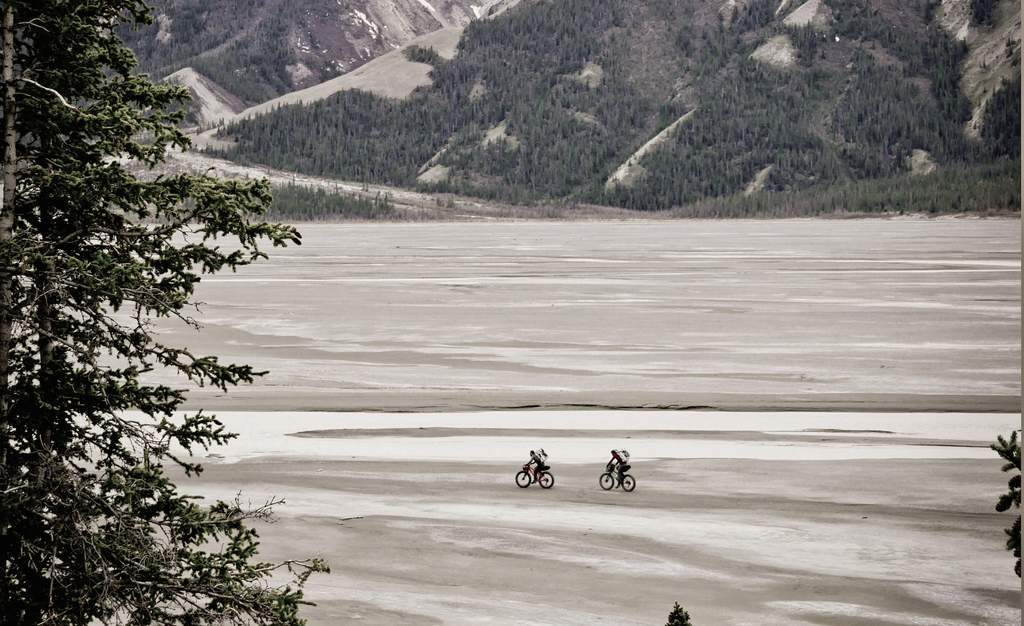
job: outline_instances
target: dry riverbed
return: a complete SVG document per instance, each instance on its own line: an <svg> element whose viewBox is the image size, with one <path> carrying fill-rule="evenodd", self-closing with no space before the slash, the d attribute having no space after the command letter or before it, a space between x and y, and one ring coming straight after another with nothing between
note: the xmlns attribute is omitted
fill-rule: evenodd
<svg viewBox="0 0 1024 626"><path fill-rule="evenodd" d="M1020 391L1020 224L1018 220L785 221L332 225L305 225L303 246L273 251L270 260L238 273L204 280L200 288L202 332L167 326L165 340L270 370L258 383L223 396L215 390L197 391L193 405L219 409L326 410L457 410L518 407L708 407L746 410L791 409L1013 411Z"/></svg>
<svg viewBox="0 0 1024 626"><path fill-rule="evenodd" d="M984 446L989 432L1008 431L1019 419L1014 415L653 412L574 411L430 414L224 413L227 426L243 434L237 443L209 458L204 478L187 483L193 492L229 499L240 489L248 500L285 497L278 523L261 528L267 559L321 556L330 561L333 573L312 579L309 616L314 624L660 624L675 600L687 605L697 624L933 624L1016 624L1017 581L1001 536L1010 519L992 509L1002 483L998 460ZM632 450L638 486L634 493L602 492L596 483L609 448L622 445ZM552 454L556 487L519 489L511 479L529 448L540 444ZM452 432L439 432L432 424L449 424Z"/></svg>
<svg viewBox="0 0 1024 626"><path fill-rule="evenodd" d="M1006 479L987 443L1020 423L1020 222L1016 220L785 221L338 225L304 226L305 243L235 275L215 277L200 286L202 333L165 326L162 339L271 371L260 383L228 394L198 389L189 405L215 409L241 438L226 449L211 451L203 478L184 481L190 491L210 497L285 498L276 524L261 527L267 559L323 556L333 572L310 580L312 624L661 625L675 600L688 607L697 625L998 625L1019 623L1019 583L1003 545L1010 516L993 511ZM635 458L636 493L602 492L596 482L610 447L628 447ZM551 451L557 481L553 490L517 489L512 476L535 445ZM692 408L686 411L579 410L601 407Z"/></svg>

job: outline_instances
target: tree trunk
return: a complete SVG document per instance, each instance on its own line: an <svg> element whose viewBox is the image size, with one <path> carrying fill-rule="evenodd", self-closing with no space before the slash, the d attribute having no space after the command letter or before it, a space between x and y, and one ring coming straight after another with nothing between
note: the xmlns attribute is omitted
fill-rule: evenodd
<svg viewBox="0 0 1024 626"><path fill-rule="evenodd" d="M50 263L43 260L36 263L34 280L36 295L37 348L39 368L38 383L41 391L47 398L53 390L54 378L52 374L53 353L54 311L50 299ZM40 479L44 479L49 467L48 458L52 450L52 432L49 425L52 418L47 410L40 413L44 420L39 437ZM45 205L41 205L39 219L40 237L45 241L53 239L52 226L49 214Z"/></svg>
<svg viewBox="0 0 1024 626"><path fill-rule="evenodd" d="M14 10L9 1L5 2L2 27L2 78L5 89L3 104L5 150L4 148L2 206L0 206L0 432L6 431L8 421L10 352L13 326L12 268L9 263L11 251L6 248L13 237L15 208L17 145L14 70ZM6 458L0 458L0 466L5 465Z"/></svg>
<svg viewBox="0 0 1024 626"><path fill-rule="evenodd" d="M4 84L3 110L5 143L2 182L2 203L0 207L0 440L7 441L9 425L9 378L10 358L13 324L13 296L12 292L13 270L10 263L12 251L8 249L13 238L17 156L16 149L14 62L14 10L9 0L5 0L2 21L2 80ZM0 541L0 578L7 580L12 546L5 536ZM6 446L0 453L0 487L9 485L7 466Z"/></svg>

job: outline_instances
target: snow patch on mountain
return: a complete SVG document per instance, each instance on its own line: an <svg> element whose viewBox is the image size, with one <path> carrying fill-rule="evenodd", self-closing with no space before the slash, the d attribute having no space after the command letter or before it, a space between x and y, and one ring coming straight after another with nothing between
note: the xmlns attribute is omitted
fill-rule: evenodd
<svg viewBox="0 0 1024 626"><path fill-rule="evenodd" d="M418 0L419 4L426 8L442 26L447 26L448 24L437 10L431 3L426 0Z"/></svg>
<svg viewBox="0 0 1024 626"><path fill-rule="evenodd" d="M372 38L376 39L380 37L380 27L364 13L357 9L352 9L351 16L355 18L366 27L368 33Z"/></svg>

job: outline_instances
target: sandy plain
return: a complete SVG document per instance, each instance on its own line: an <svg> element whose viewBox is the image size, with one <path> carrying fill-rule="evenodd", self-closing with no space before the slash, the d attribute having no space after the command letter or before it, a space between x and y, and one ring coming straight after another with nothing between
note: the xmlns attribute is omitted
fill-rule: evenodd
<svg viewBox="0 0 1024 626"><path fill-rule="evenodd" d="M207 497L259 502L282 496L278 522L261 528L265 557L277 560L313 555L328 559L333 573L316 577L308 588L313 624L661 624L674 601L685 604L698 624L935 624L1017 624L1018 584L1000 534L1009 517L994 512L993 504L1003 483L998 461L986 447L988 433L1012 430L1020 418L1009 414L930 414L758 413L578 410L456 413L226 412L220 416L241 439L207 458L207 472L189 488ZM632 493L601 491L596 483L609 448L629 447L639 487ZM550 491L515 487L512 478L528 449L542 445L550 452L556 483ZM756 432L758 422L776 430Z"/></svg>
<svg viewBox="0 0 1024 626"><path fill-rule="evenodd" d="M217 409L424 410L578 406L613 407L708 407L726 409L1017 410L1020 381L1020 228L1017 220L907 220L846 220L304 225L304 245L274 252L270 260L237 273L204 280L200 289L202 333L183 327L166 327L164 339L270 370L258 384L223 395L201 390L194 404Z"/></svg>
<svg viewBox="0 0 1024 626"><path fill-rule="evenodd" d="M662 624L673 601L686 605L697 624L924 624L1017 624L1020 590L1001 532L1010 520L992 508L1006 482L987 444L996 434L1019 426L1020 222L1007 219L751 222L419 224L304 227L306 244L238 274L203 282L202 334L166 327L163 338L272 370L261 383L224 396L200 390L190 404L215 409L241 439L206 458L207 472L186 488L207 497L284 498L277 523L261 528L266 559L323 555L333 572L310 581L311 624ZM610 446L633 451L639 487L633 494L600 491L596 481ZM511 478L530 447L545 445L555 461L556 487L517 489ZM719 410L566 410L581 407L712 407Z"/></svg>

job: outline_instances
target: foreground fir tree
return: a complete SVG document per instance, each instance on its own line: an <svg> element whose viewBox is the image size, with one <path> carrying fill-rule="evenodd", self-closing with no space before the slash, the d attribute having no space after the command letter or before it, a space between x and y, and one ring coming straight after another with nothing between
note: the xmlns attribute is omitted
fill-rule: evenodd
<svg viewBox="0 0 1024 626"><path fill-rule="evenodd" d="M1019 578L1021 574L1021 518L1019 513L1021 498L1021 452L1016 430L1006 439L998 435L997 442L991 446L1006 462L1002 467L1003 472L1015 472L1008 482L1008 491L1001 495L996 505L996 511L1005 512L1013 508L1017 510L1018 514L1012 526L1004 531L1007 536L1006 547L1016 558L1015 571Z"/></svg>
<svg viewBox="0 0 1024 626"><path fill-rule="evenodd" d="M677 603L675 603L672 611L670 612L666 626L692 626L689 614Z"/></svg>
<svg viewBox="0 0 1024 626"><path fill-rule="evenodd" d="M265 223L260 218L270 199L267 185L186 175L144 180L129 173L124 164L152 165L162 160L166 149L187 145L167 108L185 98L185 91L132 75L134 58L114 34L121 22L145 22L152 16L141 0L7 0L2 3L2 61L4 146L2 211L0 215L0 605L4 624L300 624L301 586L320 562L260 563L256 557L257 537L246 521L269 514L268 506L246 509L237 502L202 503L183 495L165 474L165 464L179 464L191 475L201 469L175 450L196 450L231 439L215 419L201 413L183 420L171 416L184 398L180 390L145 382L146 373L159 369L176 371L195 384L227 388L258 375L248 368L157 343L149 325L154 318L187 318L194 287L203 274L235 269L263 256L260 246L298 243L298 234L289 227ZM229 238L230 246L217 248L215 238Z"/></svg>

